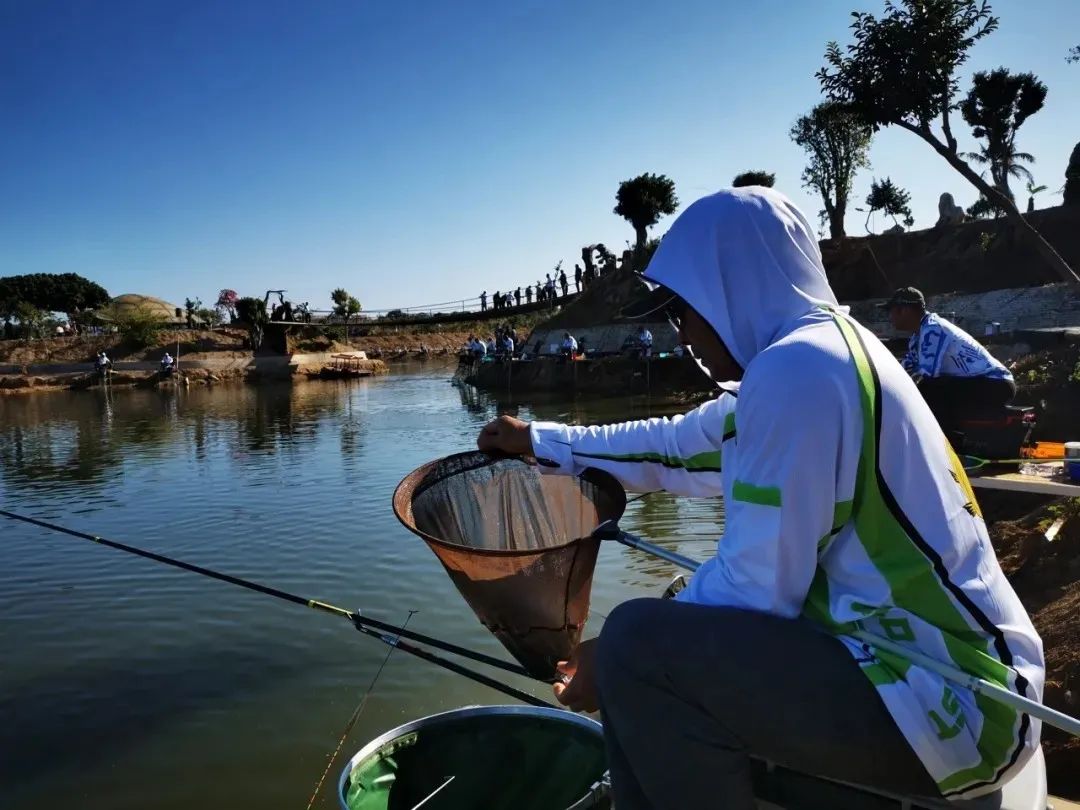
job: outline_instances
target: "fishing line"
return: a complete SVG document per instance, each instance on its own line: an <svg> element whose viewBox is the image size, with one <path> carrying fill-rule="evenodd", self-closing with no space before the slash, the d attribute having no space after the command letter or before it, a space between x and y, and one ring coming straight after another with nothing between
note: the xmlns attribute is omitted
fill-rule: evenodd
<svg viewBox="0 0 1080 810"><path fill-rule="evenodd" d="M365 708L368 699L375 687L383 670L389 661L397 645L390 645L387 650L386 654L354 711L347 722L337 745L331 755L323 772L318 781L305 809L310 810L313 806L325 780L351 731ZM401 628L406 628L416 610L410 610Z"/></svg>
<svg viewBox="0 0 1080 810"><path fill-rule="evenodd" d="M361 615L360 611L352 611L314 599L310 599L275 588L98 536L1 509L0 516L112 548L289 602L348 619L359 632L373 637L388 645L402 649L406 653L430 662L531 705L551 707L550 703L424 649L401 640L406 638L518 675L533 679L524 667L429 636Z"/></svg>

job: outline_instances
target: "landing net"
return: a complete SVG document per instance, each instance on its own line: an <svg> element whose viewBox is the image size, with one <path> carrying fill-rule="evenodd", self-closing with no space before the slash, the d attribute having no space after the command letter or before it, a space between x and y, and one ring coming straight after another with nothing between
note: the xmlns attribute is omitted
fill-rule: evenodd
<svg viewBox="0 0 1080 810"><path fill-rule="evenodd" d="M581 476L542 475L538 467L515 457L495 457L475 451L446 457L420 467L401 482L394 494L394 512L403 524L426 541L479 619L534 676L551 679L557 661L567 659L579 640L588 612L591 583L600 541L591 535L602 522L619 520L625 507L625 492L611 475L591 469Z"/></svg>

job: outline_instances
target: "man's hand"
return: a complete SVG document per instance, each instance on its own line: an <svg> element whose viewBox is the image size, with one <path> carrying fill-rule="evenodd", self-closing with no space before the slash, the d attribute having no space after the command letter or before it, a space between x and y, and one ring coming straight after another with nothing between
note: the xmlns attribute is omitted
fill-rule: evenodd
<svg viewBox="0 0 1080 810"><path fill-rule="evenodd" d="M532 455L532 446L528 423L507 415L502 415L488 423L481 431L478 437L477 444L479 450L485 452L500 452L512 455Z"/></svg>
<svg viewBox="0 0 1080 810"><path fill-rule="evenodd" d="M558 662L557 673L571 677L568 683L556 683L553 688L556 699L562 704L574 711L585 712L596 712L599 708L598 694L596 688L594 663L596 643L596 638L581 642L575 650L570 661Z"/></svg>

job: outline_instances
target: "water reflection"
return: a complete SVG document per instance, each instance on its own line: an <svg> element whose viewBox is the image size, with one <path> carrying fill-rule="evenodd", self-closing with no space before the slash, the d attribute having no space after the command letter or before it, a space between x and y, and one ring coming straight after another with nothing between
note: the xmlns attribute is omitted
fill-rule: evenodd
<svg viewBox="0 0 1080 810"><path fill-rule="evenodd" d="M497 397L449 384L446 370L362 381L278 386L72 392L0 398L0 499L11 508L396 621L418 610L409 627L499 656L502 647L477 622L428 548L398 524L390 509L390 496L400 478L427 460L473 447L478 428L499 412L592 424L682 411L640 398ZM347 716L381 661L382 649L329 618L32 527L4 525L6 564L0 568L0 629L4 652L0 678L0 765L0 807L38 808L76 794L82 808L149 807L178 810L194 807L281 806L282 795L305 801ZM420 714L499 699L496 694L422 662L394 657L348 745ZM630 504L623 522L627 529L700 559L710 553L723 525L722 503L659 494ZM657 595L675 572L670 565L612 543L603 547L594 579L592 633L613 605L632 596ZM317 806L335 806L328 792Z"/></svg>

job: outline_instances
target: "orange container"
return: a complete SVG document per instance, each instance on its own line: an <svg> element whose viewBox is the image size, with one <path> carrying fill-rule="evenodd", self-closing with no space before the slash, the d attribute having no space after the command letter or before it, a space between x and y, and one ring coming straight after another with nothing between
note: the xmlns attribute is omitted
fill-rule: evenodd
<svg viewBox="0 0 1080 810"><path fill-rule="evenodd" d="M1023 447L1020 455L1025 458L1040 459L1062 459L1065 455L1065 446L1063 442L1036 442L1033 446Z"/></svg>

